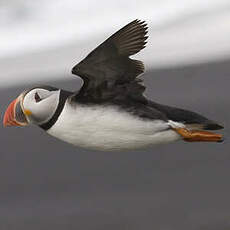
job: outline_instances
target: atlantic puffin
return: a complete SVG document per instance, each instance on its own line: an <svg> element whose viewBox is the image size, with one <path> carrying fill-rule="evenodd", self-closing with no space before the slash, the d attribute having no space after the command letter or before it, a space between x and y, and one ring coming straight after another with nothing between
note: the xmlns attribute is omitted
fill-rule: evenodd
<svg viewBox="0 0 230 230"><path fill-rule="evenodd" d="M3 126L25 126L29 124L34 124L42 128L49 134L68 143L85 148L108 151L138 149L158 144L181 140L189 142L222 142L223 138L221 134L214 133L206 130L218 130L224 127L194 112L157 103L150 100L144 95L145 87L140 76L144 71L144 65L141 61L129 58L144 48L147 42L147 26L146 21L134 20L115 33L106 40L90 53L79 63L73 67L72 74L79 76L83 81L82 87L76 92L70 92L65 90L47 86L34 87L21 93L18 98L9 105L5 113L3 121Z"/></svg>

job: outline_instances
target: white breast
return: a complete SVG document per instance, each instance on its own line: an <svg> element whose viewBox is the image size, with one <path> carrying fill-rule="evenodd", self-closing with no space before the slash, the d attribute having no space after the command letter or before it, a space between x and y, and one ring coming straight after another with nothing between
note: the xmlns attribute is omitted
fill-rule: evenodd
<svg viewBox="0 0 230 230"><path fill-rule="evenodd" d="M145 147L151 145L173 141L180 139L179 135L172 130L166 129L169 127L168 123L161 120L147 121L132 115L126 112L121 111L114 107L110 106L86 106L78 104L74 105L68 103L67 101L56 123L48 131L49 134L62 140L75 145L86 148L109 151L115 150L134 149Z"/></svg>

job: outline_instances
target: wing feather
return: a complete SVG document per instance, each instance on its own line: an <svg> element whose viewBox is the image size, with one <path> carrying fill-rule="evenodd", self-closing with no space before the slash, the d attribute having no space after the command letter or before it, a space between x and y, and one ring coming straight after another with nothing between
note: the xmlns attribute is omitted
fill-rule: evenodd
<svg viewBox="0 0 230 230"><path fill-rule="evenodd" d="M125 92L124 95L132 97L131 94L139 94L134 96L137 97L143 98L144 85L140 85L140 80L135 78L139 75L144 72L144 65L141 61L130 59L129 56L136 54L145 47L147 38L147 24L143 21L135 20L125 26L110 37L104 42L91 52L88 56L75 66L72 68L72 73L79 76L85 81L80 91L74 96L78 101L81 99L86 99L92 102L96 102L107 100L111 100L111 98L115 98L118 90L122 95L121 89L123 88L128 89L129 95ZM135 91L137 88L142 90ZM120 87L124 85L126 87Z"/></svg>

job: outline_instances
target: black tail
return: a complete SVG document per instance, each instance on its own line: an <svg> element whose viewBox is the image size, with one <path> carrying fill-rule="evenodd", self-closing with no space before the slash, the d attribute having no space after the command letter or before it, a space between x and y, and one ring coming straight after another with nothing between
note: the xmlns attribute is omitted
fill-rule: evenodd
<svg viewBox="0 0 230 230"><path fill-rule="evenodd" d="M178 122L181 122L185 124L190 125L195 127L196 125L200 128L206 130L217 130L225 128L221 125L211 120L210 120L199 114L194 112L178 108L168 106L159 104L152 101L148 101L149 105L150 106L164 113L168 118L170 120Z"/></svg>

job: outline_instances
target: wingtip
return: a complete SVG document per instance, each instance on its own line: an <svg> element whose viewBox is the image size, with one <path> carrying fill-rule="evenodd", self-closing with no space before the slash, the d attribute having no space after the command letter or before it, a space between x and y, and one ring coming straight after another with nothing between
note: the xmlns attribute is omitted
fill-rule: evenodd
<svg viewBox="0 0 230 230"><path fill-rule="evenodd" d="M144 20L136 19L130 22L131 23L136 23L144 27L148 28L147 22Z"/></svg>
<svg viewBox="0 0 230 230"><path fill-rule="evenodd" d="M120 55L132 56L133 55L137 53L142 49L146 47L145 46L147 42L148 36L147 37L148 29L147 24L144 20L142 21L138 19L136 19L131 22L122 28L116 33L115 34L114 40L116 43L116 45L119 50Z"/></svg>

